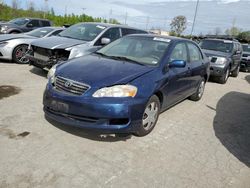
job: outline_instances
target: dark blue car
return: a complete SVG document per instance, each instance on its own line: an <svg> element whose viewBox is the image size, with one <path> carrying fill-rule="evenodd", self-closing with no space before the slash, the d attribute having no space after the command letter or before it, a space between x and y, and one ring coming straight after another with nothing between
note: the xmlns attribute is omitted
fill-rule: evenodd
<svg viewBox="0 0 250 188"><path fill-rule="evenodd" d="M197 44L191 41L179 38L166 37L151 35L137 34L139 35L132 35L116 40L93 54L83 57L74 59L56 66L51 69L49 73L49 81L45 90L43 103L46 117L67 125L93 129L106 133L132 133L139 136L144 136L151 132L155 125L161 112L181 101L189 97L192 100L197 101L202 97L206 82L209 76L209 63L205 56Z"/></svg>

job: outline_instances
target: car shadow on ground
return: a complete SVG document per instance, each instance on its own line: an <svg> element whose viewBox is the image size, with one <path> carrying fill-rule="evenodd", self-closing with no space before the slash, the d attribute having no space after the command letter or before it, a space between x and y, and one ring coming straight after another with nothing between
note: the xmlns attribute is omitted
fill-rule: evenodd
<svg viewBox="0 0 250 188"><path fill-rule="evenodd" d="M83 129L66 125L64 124L59 123L45 116L45 119L51 124L57 128L61 130L76 136L92 140L96 141L105 142L114 142L125 141L131 138L132 136L133 135L125 134L116 135L114 134L101 134L97 132L92 131L87 129Z"/></svg>
<svg viewBox="0 0 250 188"><path fill-rule="evenodd" d="M250 75L249 75L245 77L246 81L250 84Z"/></svg>
<svg viewBox="0 0 250 188"><path fill-rule="evenodd" d="M250 167L250 94L248 94L237 92L230 92L225 95L221 98L217 104L216 109L216 115L214 119L213 125L216 136L225 147L231 153L239 160L249 167Z"/></svg>
<svg viewBox="0 0 250 188"><path fill-rule="evenodd" d="M9 60L1 59L0 58L0 63L5 64L15 64L15 63Z"/></svg>
<svg viewBox="0 0 250 188"><path fill-rule="evenodd" d="M48 72L42 69L34 67L32 67L29 71L32 73L37 75L40 76L47 78L47 76Z"/></svg>

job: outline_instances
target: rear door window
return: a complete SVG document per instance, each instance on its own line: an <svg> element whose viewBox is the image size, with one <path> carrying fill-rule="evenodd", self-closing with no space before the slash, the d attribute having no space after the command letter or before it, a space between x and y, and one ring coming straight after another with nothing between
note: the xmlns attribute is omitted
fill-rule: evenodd
<svg viewBox="0 0 250 188"><path fill-rule="evenodd" d="M196 62L202 60L202 55L198 47L195 45L191 43L187 43L188 48L189 52L190 62Z"/></svg>
<svg viewBox="0 0 250 188"><path fill-rule="evenodd" d="M40 24L38 20L32 20L28 23L33 25L31 26L33 27L40 27Z"/></svg>
<svg viewBox="0 0 250 188"><path fill-rule="evenodd" d="M51 26L50 22L48 21L46 21L42 20L41 22L42 24L41 25L45 27L47 26Z"/></svg>

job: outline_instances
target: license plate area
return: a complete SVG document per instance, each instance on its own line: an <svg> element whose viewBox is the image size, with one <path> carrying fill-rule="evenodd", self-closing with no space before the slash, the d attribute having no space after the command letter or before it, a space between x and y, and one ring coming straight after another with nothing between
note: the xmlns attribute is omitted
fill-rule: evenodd
<svg viewBox="0 0 250 188"><path fill-rule="evenodd" d="M53 111L65 113L68 113L69 109L69 105L62 102L57 101L53 100L51 103L50 107Z"/></svg>

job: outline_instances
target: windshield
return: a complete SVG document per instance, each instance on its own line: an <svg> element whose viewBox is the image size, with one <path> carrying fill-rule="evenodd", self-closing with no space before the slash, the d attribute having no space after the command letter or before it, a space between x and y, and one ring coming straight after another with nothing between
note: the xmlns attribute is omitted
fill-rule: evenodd
<svg viewBox="0 0 250 188"><path fill-rule="evenodd" d="M36 29L25 34L36 37L41 38L48 34L49 33L55 29L52 28L38 28L40 29Z"/></svg>
<svg viewBox="0 0 250 188"><path fill-rule="evenodd" d="M8 22L14 24L19 25L23 25L29 22L29 19L21 18L17 18L19 19L15 19Z"/></svg>
<svg viewBox="0 0 250 188"><path fill-rule="evenodd" d="M91 41L97 37L106 27L96 24L80 23L82 24L77 24L70 27L62 32L61 32L59 36L71 38L81 40L87 41Z"/></svg>
<svg viewBox="0 0 250 188"><path fill-rule="evenodd" d="M127 36L129 37L124 37L115 41L104 47L98 51L96 52L99 54L110 57L120 57L121 59L135 61L133 62L137 62L140 64L151 65L157 65L164 54L169 44L170 40L165 38L157 37L147 37L131 36Z"/></svg>
<svg viewBox="0 0 250 188"><path fill-rule="evenodd" d="M202 49L211 50L223 52L229 53L232 52L233 48L233 43L230 41L208 40L205 40L201 41L200 45Z"/></svg>
<svg viewBox="0 0 250 188"><path fill-rule="evenodd" d="M243 52L247 52L250 53L250 45L242 45L243 49Z"/></svg>

